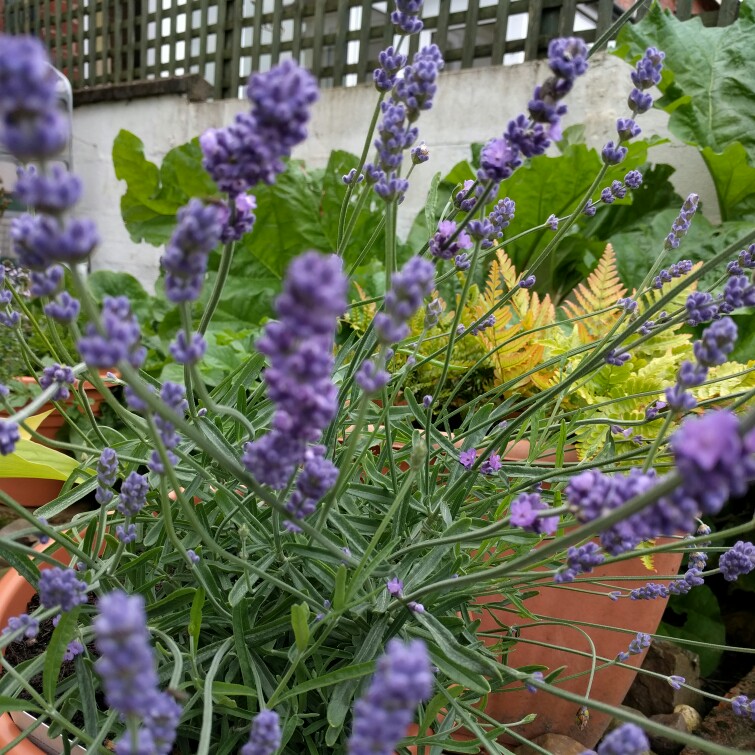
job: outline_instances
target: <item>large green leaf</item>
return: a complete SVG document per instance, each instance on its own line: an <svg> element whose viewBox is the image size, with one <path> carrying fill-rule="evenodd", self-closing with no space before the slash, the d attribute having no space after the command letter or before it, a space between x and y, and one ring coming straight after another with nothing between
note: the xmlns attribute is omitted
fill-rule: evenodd
<svg viewBox="0 0 755 755"><path fill-rule="evenodd" d="M332 252L333 246L324 232L320 216L320 188L299 162L292 161L272 186L257 186L254 192L257 200L256 221L253 231L242 239L237 246L234 270L243 270L245 261L252 260L262 266L268 275L281 279L289 263L295 256L309 249Z"/></svg>
<svg viewBox="0 0 755 755"><path fill-rule="evenodd" d="M116 177L127 182L127 189L121 200L121 213L128 232L135 242L145 241L158 247L168 241L175 225L176 212L191 196L217 195L217 190L209 177L201 167L201 154L197 140L173 149L165 156L161 169L145 158L143 142L133 134L125 130L121 130L114 141L112 154Z"/></svg>
<svg viewBox="0 0 755 755"><path fill-rule="evenodd" d="M706 147L700 152L708 168L714 183L719 203L719 208L722 220L741 219L748 216L755 219L755 168L747 163L748 156L741 142L733 142L727 146L721 154L716 153L711 147Z"/></svg>
<svg viewBox="0 0 755 755"><path fill-rule="evenodd" d="M720 153L735 142L741 142L751 165L755 166L755 130L752 126L755 115L755 57L752 52L755 35L755 6L752 0L744 0L739 7L739 18L733 25L722 27L704 27L699 17L681 23L669 12L655 4L640 23L625 25L619 35L616 53L632 63L642 55L647 47L654 45L665 52L664 75L660 87L665 96L658 104L670 113L669 128L680 139Z"/></svg>
<svg viewBox="0 0 755 755"><path fill-rule="evenodd" d="M17 442L13 453L5 456L0 456L0 478L25 478L48 479L65 481L80 465L75 459L60 452L29 440L22 439Z"/></svg>
<svg viewBox="0 0 755 755"><path fill-rule="evenodd" d="M613 236L611 240L617 255L617 263L620 276L625 285L631 289L640 285L650 267L663 248L664 241L679 210L668 208ZM753 228L751 223L730 221L717 226L712 225L699 211L694 218L688 233L677 250L667 252L664 257L664 267L684 257L695 261L706 261ZM700 285L712 284L719 277L714 270L710 275L704 278Z"/></svg>

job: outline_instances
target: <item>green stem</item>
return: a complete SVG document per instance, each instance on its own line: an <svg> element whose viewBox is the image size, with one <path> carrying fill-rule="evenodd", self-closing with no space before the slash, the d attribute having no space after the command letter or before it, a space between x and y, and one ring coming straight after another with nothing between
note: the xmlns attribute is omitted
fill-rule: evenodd
<svg viewBox="0 0 755 755"><path fill-rule="evenodd" d="M220 301L225 283L230 273L236 243L232 241L225 244L223 250L214 286L199 325L198 332L204 336ZM229 222L233 222L235 217L235 204L231 203L231 214Z"/></svg>

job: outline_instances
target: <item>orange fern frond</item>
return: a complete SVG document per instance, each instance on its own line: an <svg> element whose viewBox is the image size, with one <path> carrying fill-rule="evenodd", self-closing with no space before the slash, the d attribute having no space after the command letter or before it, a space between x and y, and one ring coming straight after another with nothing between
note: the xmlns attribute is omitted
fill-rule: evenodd
<svg viewBox="0 0 755 755"><path fill-rule="evenodd" d="M542 359L544 348L537 334L530 334L533 329L553 323L555 319L555 309L548 294L541 300L537 293L525 289L517 289L508 302L495 313L496 321L494 326L481 332L480 337L487 350L493 352L491 358L494 368L497 385L512 381L535 367ZM501 249L491 267L489 279L485 294L480 300L478 307L480 316L494 305L504 291L515 288L519 277L511 259ZM531 385L531 376L523 381Z"/></svg>
<svg viewBox="0 0 755 755"><path fill-rule="evenodd" d="M563 308L568 317L580 317L615 305L617 300L625 296L627 292L619 277L613 247L608 244L597 266L584 283L579 284L572 293L573 300L564 301ZM581 336L588 341L594 340L604 334L614 323L620 313L618 309L598 316L579 321L577 325Z"/></svg>

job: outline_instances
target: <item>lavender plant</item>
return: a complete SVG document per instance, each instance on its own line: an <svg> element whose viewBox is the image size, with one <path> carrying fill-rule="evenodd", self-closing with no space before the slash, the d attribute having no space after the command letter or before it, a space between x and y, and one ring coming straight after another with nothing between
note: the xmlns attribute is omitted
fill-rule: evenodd
<svg viewBox="0 0 755 755"><path fill-rule="evenodd" d="M692 589L709 573L706 554L718 540L753 529L697 534L701 516L716 513L755 479L755 412L746 410L752 390L726 396L727 409L714 409L695 396L710 367L725 363L738 332L728 313L754 302L752 232L698 268L664 274L665 248L642 286L595 339L565 353L577 362L552 385L533 395L506 394L520 379L494 389L506 399L494 406L486 393L453 408L440 404L455 345L479 336L516 292L528 288L581 213L609 212L613 199L640 182L636 170L620 185L605 176L640 130L633 118L650 109L664 54L649 48L633 73L628 112L602 153L604 164L575 212L545 221L554 234L517 281L471 323L460 320L473 283L506 234L517 233L513 203L505 197L506 179L558 137L567 96L591 57L580 38L554 40L549 47L550 76L536 89L526 109L484 146L476 179L460 187L424 246L400 267L396 257L396 215L412 171L429 157L419 135L422 111L430 109L444 60L434 44L407 60L401 49L421 27L421 1L405 1L392 14L397 36L374 75L379 100L360 164L343 178L347 188L333 254L307 253L291 262L271 320L246 360L210 391L199 373L208 331L230 271L235 242L255 224L254 187L275 182L295 145L302 141L317 91L313 77L290 61L249 81L250 111L200 137L205 167L224 199L192 198L179 213L163 258L166 292L181 324L170 348L183 380L159 382L145 373L142 327L128 296L106 296L99 308L80 266L95 250L99 236L91 219L69 219L81 187L54 159L68 134L55 113L50 69L40 42L0 36L0 141L25 164L19 189L31 211L13 223L14 246L53 325L55 368L40 370L40 397L0 422L0 453L9 455L37 408L84 375L98 387L120 422L117 430L91 417L78 443L53 442L77 458L78 468L58 499L32 513L4 494L2 500L29 523L29 530L2 537L0 551L39 593L39 607L1 620L0 647L34 637L45 620L57 625L42 653L18 667L1 659L0 699L14 709L21 694L51 733L95 752L142 753L370 753L386 755L414 744L504 753L501 735L521 741L523 721L496 720L479 704L489 695L513 695L511 687L567 701L587 726L590 710L613 712L605 701L562 689L559 669L512 666L507 655L527 639L502 623L492 645L474 615L482 611L527 614L526 596L551 584L565 591L603 583L598 571L606 564L674 549L693 554L687 574L653 576L655 583ZM580 414L563 408L565 398L598 369L632 360L635 348L665 327L692 318L706 327L654 416L665 423L652 442L617 453L607 426L605 448L595 461L565 463L564 452ZM361 205L376 195L385 205L385 289L364 332L350 334L342 327L350 296L349 268L343 262ZM720 754L732 751L618 710L628 723L603 740L598 753L640 753L649 747L643 729ZM720 559L719 570L731 580L753 569L753 545L741 541ZM618 657L592 656L591 677L643 653L652 638L637 631ZM404 385L412 372L431 358L441 367L433 391L420 401ZM460 289L453 317L442 321L436 288L459 275ZM3 315L16 335L22 320L41 327L22 299L7 299ZM92 492L98 505L63 528L47 522ZM706 273L730 265L723 290L683 293ZM660 596L650 585L643 591L605 590L605 604ZM668 246L682 244L695 204L690 200L669 236ZM220 246L218 271L205 306L198 306L210 258ZM526 462L506 460L509 445L526 437L532 449ZM430 356L419 348L441 321L446 332ZM42 551L23 544L30 531L51 541ZM21 337L17 346L32 365L44 366ZM420 314L426 325L410 342L409 321ZM77 354L65 347L58 326L74 334ZM750 716L750 701L735 699L732 711ZM64 266L70 274L72 290L61 290ZM74 668L58 676L64 656ZM36 723L16 738L34 738ZM99 371L118 371L107 385Z"/></svg>

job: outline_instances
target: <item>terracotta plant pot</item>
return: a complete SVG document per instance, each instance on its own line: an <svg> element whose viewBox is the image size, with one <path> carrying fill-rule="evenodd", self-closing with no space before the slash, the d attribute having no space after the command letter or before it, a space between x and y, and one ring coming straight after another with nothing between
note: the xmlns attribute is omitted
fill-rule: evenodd
<svg viewBox="0 0 755 755"><path fill-rule="evenodd" d="M39 433L46 438L54 440L66 424L65 418L55 407L52 403L46 403L39 409L38 413L51 412L43 421L38 428ZM102 395L92 383L85 381L84 386L85 393L95 416L99 416L104 399ZM13 379L27 386L32 386L37 384L36 378L29 376L21 376ZM69 398L62 402L66 406L74 406L74 398L70 395ZM74 383L74 389L78 390L79 380ZM0 416L7 416L7 412L1 412ZM102 372L101 377L105 377L106 373Z"/></svg>
<svg viewBox="0 0 755 755"><path fill-rule="evenodd" d="M481 614L480 632L503 635L500 625L522 624L519 637L536 641L544 645L530 645L520 641L504 660L510 666L544 665L552 670L566 665L561 677L589 671L593 660L588 656L579 656L556 647L566 647L586 653L592 652L584 631L594 643L596 655L611 659L626 649L636 633L656 633L668 599L638 602L623 598L614 602L607 596L612 588L625 590L639 587L652 580L654 573L647 570L638 557L595 569L591 575L607 585L600 587L590 584L579 585L585 592L575 593L555 587L539 587L537 595L525 601L525 607L545 620L589 622L630 631L625 632L582 626L577 629L554 624L538 625L503 609L489 609ZM517 732L530 739L544 733L563 734L583 743L586 748L593 748L610 723L611 715L592 710L586 727L580 729L576 717L579 705L542 692L535 694L521 690L514 692L499 692L489 696L485 712L501 722L516 721L531 713L539 714L533 723L517 728ZM596 672L590 694L593 698L614 707L621 704L636 675L635 671L612 666ZM683 556L678 553L659 553L654 556L656 574L676 574ZM589 678L587 674L558 685L569 692L585 694ZM639 668L643 655L632 655L626 663ZM644 575L642 579L626 581L611 578ZM479 603L497 602L497 597L480 598Z"/></svg>
<svg viewBox="0 0 755 755"><path fill-rule="evenodd" d="M0 489L20 504L27 508L38 508L53 500L59 495L64 483L60 480L35 478L0 478Z"/></svg>
<svg viewBox="0 0 755 755"><path fill-rule="evenodd" d="M9 570L0 580L0 630L6 626L10 618L26 612L27 604L36 591L16 570ZM51 740L44 736L47 727L42 725L35 732L35 736L47 749L43 749L29 739L23 741L16 745L9 751L9 755L45 755L50 752L64 752L61 737ZM0 717L0 748L5 747L20 734L21 730L13 720L14 716L22 717L26 714L2 713ZM66 559L67 554L64 548L60 548L53 554L56 559L62 562ZM86 751L82 748L76 746L70 750L77 755ZM49 564L39 563L39 569L49 568ZM44 546L38 546L38 550L44 550Z"/></svg>
<svg viewBox="0 0 755 755"><path fill-rule="evenodd" d="M613 589L633 589L653 580L654 574L677 574L682 558L680 553L661 553L654 556L655 571L648 571L639 557L595 569L591 575L607 585L600 587L589 584L577 585L586 592L574 593L559 587L537 587L538 594L525 601L526 608L547 622L587 622L625 630L621 632L593 627L572 628L557 624L537 625L518 615L515 610L487 609L475 615L481 620L479 632L492 635L483 639L489 646L506 637L506 631L501 626L521 625L519 636L543 644L534 646L521 642L501 660L513 668L540 664L551 670L566 666L560 677L581 673L585 674L558 686L577 694L586 694L591 658L556 648L565 647L586 653L592 652L584 631L594 643L596 655L611 659L626 649L636 633L655 634L669 599L659 599L639 604L626 598L613 602L607 595ZM610 715L591 710L587 725L581 730L576 717L580 705L543 692L529 693L518 683L509 686L520 690L498 692L488 696L485 712L501 723L517 721L532 713L538 714L534 722L516 728L518 733L530 740L545 733L563 734L581 742L588 748L594 748L610 722ZM636 671L611 666L595 674L590 697L613 706L621 704L636 675ZM522 461L529 458L530 444L524 439L508 447L505 456L506 461ZM577 450L568 445L563 456L566 462L578 462ZM505 602L504 595L479 598L478 604ZM631 656L627 663L639 668L643 655ZM538 457L538 461L555 461L555 452ZM460 730L453 738L469 739L474 737ZM614 578L642 575L640 579L627 581ZM515 745L513 738L501 737L502 742Z"/></svg>

